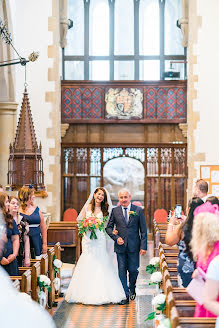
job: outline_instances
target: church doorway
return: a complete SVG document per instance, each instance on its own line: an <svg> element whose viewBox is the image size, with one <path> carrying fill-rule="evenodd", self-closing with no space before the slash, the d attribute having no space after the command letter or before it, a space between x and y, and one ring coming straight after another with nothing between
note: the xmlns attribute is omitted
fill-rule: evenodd
<svg viewBox="0 0 219 328"><path fill-rule="evenodd" d="M116 205L118 200L117 195L118 190L123 187L127 187L132 192L132 200L140 202L143 208L150 232L152 228L153 213L158 208L163 208L168 211L177 203L182 204L185 210L186 205L187 171L186 144L153 144L151 145L123 145L119 146L107 145L84 146L86 145L70 146L62 146L62 214L68 208L73 207L79 212L83 206L91 191L100 186L105 186L111 194L113 205Z"/></svg>

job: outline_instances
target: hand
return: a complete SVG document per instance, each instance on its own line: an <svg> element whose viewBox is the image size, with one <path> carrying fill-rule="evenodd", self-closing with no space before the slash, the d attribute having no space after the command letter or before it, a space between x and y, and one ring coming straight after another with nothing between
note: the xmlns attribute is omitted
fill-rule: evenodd
<svg viewBox="0 0 219 328"><path fill-rule="evenodd" d="M46 254L47 252L47 246L48 245L44 244L42 246L42 254Z"/></svg>
<svg viewBox="0 0 219 328"><path fill-rule="evenodd" d="M183 223L187 220L187 216L186 216L182 214L180 220L181 218L182 223Z"/></svg>
<svg viewBox="0 0 219 328"><path fill-rule="evenodd" d="M24 262L24 266L26 267L30 267L31 265L30 259L25 259Z"/></svg>
<svg viewBox="0 0 219 328"><path fill-rule="evenodd" d="M141 249L140 251L140 255L145 255L146 254L146 250Z"/></svg>
<svg viewBox="0 0 219 328"><path fill-rule="evenodd" d="M117 235L118 234L118 230L114 229L113 232L114 235Z"/></svg>
<svg viewBox="0 0 219 328"><path fill-rule="evenodd" d="M14 261L16 257L14 254L10 254L7 259L9 262L10 263Z"/></svg>
<svg viewBox="0 0 219 328"><path fill-rule="evenodd" d="M0 265L8 265L9 263L8 259L7 259L4 257L3 257L0 263L2 264Z"/></svg>
<svg viewBox="0 0 219 328"><path fill-rule="evenodd" d="M199 275L199 273L197 269L195 269L192 275L192 278L197 278Z"/></svg>
<svg viewBox="0 0 219 328"><path fill-rule="evenodd" d="M118 245L123 245L124 243L124 241L120 236L117 240Z"/></svg>
<svg viewBox="0 0 219 328"><path fill-rule="evenodd" d="M175 212L174 212L169 221L170 224L176 225L178 222L177 223L178 220L175 215Z"/></svg>

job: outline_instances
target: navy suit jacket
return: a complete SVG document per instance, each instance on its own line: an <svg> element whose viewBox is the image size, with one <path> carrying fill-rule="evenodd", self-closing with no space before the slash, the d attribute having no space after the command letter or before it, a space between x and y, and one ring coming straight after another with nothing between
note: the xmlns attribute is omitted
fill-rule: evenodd
<svg viewBox="0 0 219 328"><path fill-rule="evenodd" d="M143 212L143 210L139 207L132 204L131 205L130 211L135 211L137 215L129 215L129 221L127 225L123 213L121 205L113 209L110 218L107 225L106 230L107 234L115 241L114 250L117 253L124 253L127 247L129 252L139 252L140 249L147 250L147 231L145 219ZM117 240L120 236L124 241L124 245L118 245ZM113 234L114 227L118 232L117 236Z"/></svg>

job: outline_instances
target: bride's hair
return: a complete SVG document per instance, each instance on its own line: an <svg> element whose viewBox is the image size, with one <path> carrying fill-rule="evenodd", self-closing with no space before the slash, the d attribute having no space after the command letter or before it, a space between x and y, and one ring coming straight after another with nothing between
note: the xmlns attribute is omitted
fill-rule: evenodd
<svg viewBox="0 0 219 328"><path fill-rule="evenodd" d="M107 195L105 189L101 187L97 188L94 192L95 195L100 189L104 194L104 199L101 203L101 211L102 209L103 216L108 216L109 214L108 209L109 205L107 201ZM95 199L93 194L93 197L90 204L91 204L91 210L94 214L95 206Z"/></svg>

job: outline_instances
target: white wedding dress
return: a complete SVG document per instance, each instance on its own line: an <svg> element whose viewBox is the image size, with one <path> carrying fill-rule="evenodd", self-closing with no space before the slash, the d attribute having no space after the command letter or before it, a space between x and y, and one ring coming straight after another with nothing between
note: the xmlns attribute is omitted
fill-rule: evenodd
<svg viewBox="0 0 219 328"><path fill-rule="evenodd" d="M65 300L70 303L78 303L98 305L112 303L117 303L126 298L121 282L114 266L112 257L109 256L106 246L106 235L105 231L96 230L97 239L90 239L90 230L82 237L82 253L79 259L69 286L65 296ZM103 216L102 211L96 215L100 220ZM86 217L91 216L91 211L86 211Z"/></svg>

